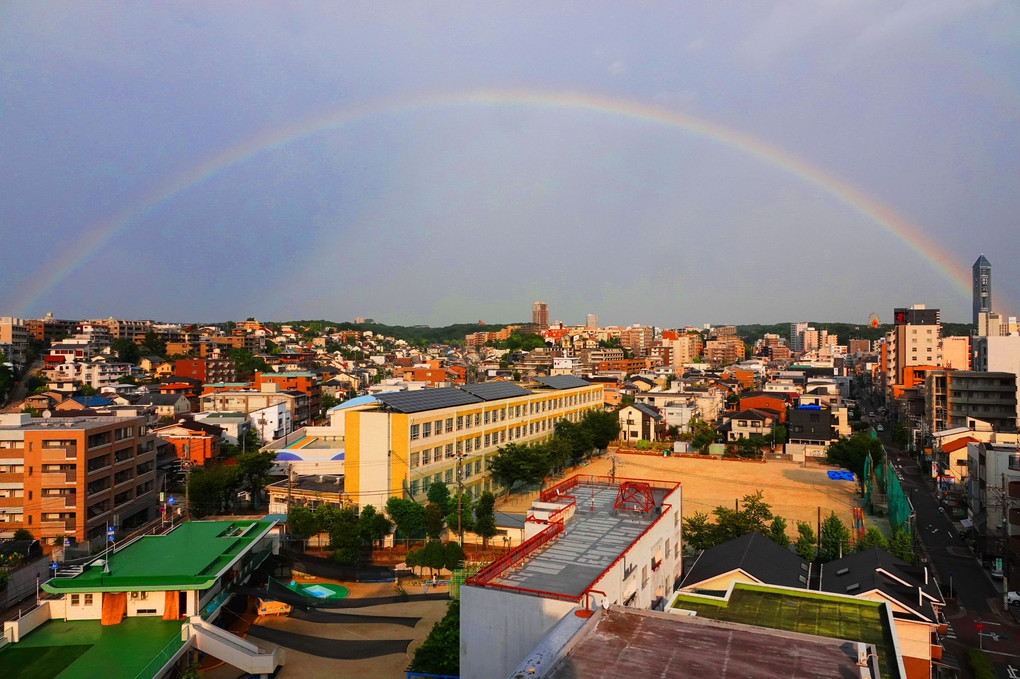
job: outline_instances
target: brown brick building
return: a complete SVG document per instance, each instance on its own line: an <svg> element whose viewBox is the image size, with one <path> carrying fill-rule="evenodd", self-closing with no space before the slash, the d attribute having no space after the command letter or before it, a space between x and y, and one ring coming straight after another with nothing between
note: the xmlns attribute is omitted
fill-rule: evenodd
<svg viewBox="0 0 1020 679"><path fill-rule="evenodd" d="M45 545L61 544L64 539L103 541L108 525L124 531L155 518L157 502L155 483L155 448L153 435L146 432L144 417L97 416L33 418L25 414L0 415L0 536L24 527Z"/></svg>

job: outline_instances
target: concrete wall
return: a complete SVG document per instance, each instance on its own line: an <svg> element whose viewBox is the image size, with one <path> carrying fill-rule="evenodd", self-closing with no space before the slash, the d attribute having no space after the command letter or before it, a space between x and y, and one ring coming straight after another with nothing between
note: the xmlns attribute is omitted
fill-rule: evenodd
<svg viewBox="0 0 1020 679"><path fill-rule="evenodd" d="M23 637L47 621L51 619L51 613L48 601L43 601L38 607L21 617L4 623L4 636L10 641L14 643L18 642Z"/></svg>
<svg viewBox="0 0 1020 679"><path fill-rule="evenodd" d="M390 465L389 416L384 412L363 412L358 414L360 421L359 461L360 469L360 483L358 491L357 501L360 506L371 504L378 508L384 507L390 495L389 490L390 485L389 480Z"/></svg>
<svg viewBox="0 0 1020 679"><path fill-rule="evenodd" d="M97 620L101 618L102 610L102 603L103 593L91 593L91 603L85 603L88 599L85 594L78 594L76 604L74 601L71 594L66 594L60 602L62 604L60 613L54 611L53 617L56 618L63 616L65 620Z"/></svg>
<svg viewBox="0 0 1020 679"><path fill-rule="evenodd" d="M542 640L553 626L575 607L574 603L530 596L488 588L465 585L461 587L461 611L475 611L478 615L463 615L461 619L460 642L460 679L490 679L507 676Z"/></svg>

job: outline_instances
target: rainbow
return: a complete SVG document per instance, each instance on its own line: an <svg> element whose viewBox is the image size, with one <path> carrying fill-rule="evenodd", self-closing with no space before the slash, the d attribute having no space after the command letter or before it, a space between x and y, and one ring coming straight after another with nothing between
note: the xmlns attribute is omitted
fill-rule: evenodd
<svg viewBox="0 0 1020 679"><path fill-rule="evenodd" d="M936 270L950 280L965 299L970 297L971 273L914 224L846 182L775 146L733 129L685 114L638 102L580 93L554 93L526 90L481 90L466 92L381 100L327 111L291 124L262 132L228 148L197 165L151 188L132 203L111 216L86 228L80 237L43 266L15 295L14 311L22 315L40 299L96 254L111 238L160 204L251 158L325 131L374 117L411 113L422 110L470 106L513 106L565 111L578 110L651 123L684 131L736 149L769 165L787 172L824 192L878 224L913 250Z"/></svg>

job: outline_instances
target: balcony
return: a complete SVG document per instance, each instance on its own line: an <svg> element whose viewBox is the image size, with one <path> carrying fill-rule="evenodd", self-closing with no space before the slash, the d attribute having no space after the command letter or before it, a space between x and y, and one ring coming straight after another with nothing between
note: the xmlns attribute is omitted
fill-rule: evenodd
<svg viewBox="0 0 1020 679"><path fill-rule="evenodd" d="M936 631L932 631L930 638L930 652L932 660L942 660L942 653L943 649L940 637Z"/></svg>
<svg viewBox="0 0 1020 679"><path fill-rule="evenodd" d="M40 521L40 527L42 535L47 537L60 536L70 533L76 532L76 520L72 518L67 519L52 521Z"/></svg>
<svg viewBox="0 0 1020 679"><path fill-rule="evenodd" d="M41 499L41 512L47 512L59 511L66 509L76 509L77 494L73 494L54 496L43 496Z"/></svg>
<svg viewBox="0 0 1020 679"><path fill-rule="evenodd" d="M68 471L64 472L50 472L41 474L41 482L44 487L52 487L64 485L74 485L77 480L76 471Z"/></svg>

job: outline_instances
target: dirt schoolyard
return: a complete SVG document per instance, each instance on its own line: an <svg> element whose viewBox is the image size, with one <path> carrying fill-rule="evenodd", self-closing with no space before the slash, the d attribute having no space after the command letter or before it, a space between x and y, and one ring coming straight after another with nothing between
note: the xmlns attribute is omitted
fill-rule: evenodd
<svg viewBox="0 0 1020 679"><path fill-rule="evenodd" d="M820 507L823 520L832 511L846 524L851 525L851 509L860 505L855 482L829 479L826 473L834 467L804 466L797 463L770 460L766 462L726 460L706 456L692 457L666 457L643 454L616 453L616 475L618 479L676 481L682 483L682 515L687 518L698 512L710 513L718 505L733 507L734 501L762 489L765 502L771 505L773 513L787 519L791 537L796 536L796 521L808 521L814 528ZM606 455L565 473L567 477L577 474L610 475L612 467L611 456ZM499 511L524 512L537 492L527 497L516 497L509 503L497 503Z"/></svg>

